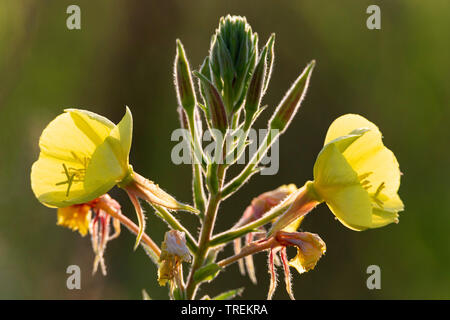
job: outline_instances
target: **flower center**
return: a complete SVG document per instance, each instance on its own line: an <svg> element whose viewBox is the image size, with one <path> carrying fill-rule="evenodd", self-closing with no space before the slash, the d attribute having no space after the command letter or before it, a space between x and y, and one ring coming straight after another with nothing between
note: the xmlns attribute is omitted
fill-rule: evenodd
<svg viewBox="0 0 450 320"><path fill-rule="evenodd" d="M67 180L60 182L56 183L57 186L67 184L66 197L69 196L70 190L73 183L78 182L83 182L85 175L87 166L91 158L85 156L81 158L75 152L71 152L72 155L75 161L81 164L82 168L67 167L65 163L62 164L64 170L62 172L65 176Z"/></svg>
<svg viewBox="0 0 450 320"><path fill-rule="evenodd" d="M381 182L374 193L369 193L369 195L374 203L380 207L382 210L384 202L380 199L381 192L385 187L385 182ZM371 180L367 179L373 172L368 172L358 176L358 178L363 188L368 191L372 186L370 181Z"/></svg>

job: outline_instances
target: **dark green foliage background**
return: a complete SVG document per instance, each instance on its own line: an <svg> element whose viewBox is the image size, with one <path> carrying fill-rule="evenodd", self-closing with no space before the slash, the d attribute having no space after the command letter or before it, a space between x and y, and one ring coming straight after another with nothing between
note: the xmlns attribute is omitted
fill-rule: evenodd
<svg viewBox="0 0 450 320"><path fill-rule="evenodd" d="M228 14L245 15L263 44L272 32L277 33L275 70L264 103L270 105L257 126L264 127L269 115L292 82L311 58L317 61L308 94L299 113L280 143L280 170L276 176L257 176L221 207L216 231L225 230L236 221L252 198L285 183L301 185L312 176L312 167L329 124L338 116L349 112L361 114L379 125L385 137L384 143L395 152L404 174L400 194L406 205L399 224L360 233L348 230L336 221L324 204L314 211L305 221L303 228L321 235L327 244L327 253L314 270L301 276L294 274L294 291L298 299L407 299L450 298L450 273L449 140L450 2L445 0L346 1L255 1L184 1L62 1L0 0L0 298L41 299L140 299L143 287L153 299L167 298L167 290L158 286L155 267L141 250L133 252L134 237L126 231L109 245L106 254L109 276L91 275L93 256L89 240L56 225L56 211L41 205L32 194L29 180L30 166L38 157L38 138L45 125L67 107L86 108L119 122L127 104L133 112L135 125L131 161L136 171L157 182L181 201L191 202L191 167L173 165L169 155L175 143L170 141L171 132L178 126L172 70L176 38L182 39L193 67L197 68L207 53L209 42L221 16ZM255 258L259 284L255 286L233 265L199 293L214 295L228 289L245 286L243 298L265 299L268 286L266 256L261 254ZM81 31L69 31L65 25L67 5L76 3L82 7L82 27ZM66 266L77 263L82 268L82 290L73 292L66 289ZM373 3L381 5L382 29L371 31L366 28L366 7ZM382 289L371 291L366 288L366 267L372 264L380 265L382 272ZM161 242L166 228L147 207L148 232L157 242ZM125 213L135 219L129 201L119 189L112 193L121 201ZM195 233L198 226L196 218L180 212L180 217ZM281 282L274 298L288 299ZM222 256L232 254L229 247Z"/></svg>

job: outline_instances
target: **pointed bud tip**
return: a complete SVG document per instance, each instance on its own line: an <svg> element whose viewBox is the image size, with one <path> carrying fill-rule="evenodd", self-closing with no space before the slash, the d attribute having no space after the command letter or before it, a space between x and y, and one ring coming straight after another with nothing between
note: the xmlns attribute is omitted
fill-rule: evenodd
<svg viewBox="0 0 450 320"><path fill-rule="evenodd" d="M184 49L183 43L182 43L180 39L178 39L176 40L177 48L177 52L179 51L183 51Z"/></svg>
<svg viewBox="0 0 450 320"><path fill-rule="evenodd" d="M132 114L130 108L126 105L125 104L126 112L125 113L130 115L131 117Z"/></svg>

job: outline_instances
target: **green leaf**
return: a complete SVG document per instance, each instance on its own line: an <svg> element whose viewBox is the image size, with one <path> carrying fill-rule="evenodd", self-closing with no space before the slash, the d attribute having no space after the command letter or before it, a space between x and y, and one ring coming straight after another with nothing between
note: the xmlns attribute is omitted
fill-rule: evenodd
<svg viewBox="0 0 450 320"><path fill-rule="evenodd" d="M202 282L205 281L210 281L214 279L222 268L218 265L214 263L211 263L197 270L194 275L194 279L196 283Z"/></svg>
<svg viewBox="0 0 450 320"><path fill-rule="evenodd" d="M242 288L239 288L227 291L220 294L211 299L214 300L229 300L233 299L237 296L239 295L240 296L244 290L244 287L240 287Z"/></svg>

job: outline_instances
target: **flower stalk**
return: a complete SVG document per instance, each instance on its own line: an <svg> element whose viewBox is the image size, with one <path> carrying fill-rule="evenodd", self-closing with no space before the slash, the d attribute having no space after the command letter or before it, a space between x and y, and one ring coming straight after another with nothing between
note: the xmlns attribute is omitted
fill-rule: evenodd
<svg viewBox="0 0 450 320"><path fill-rule="evenodd" d="M104 210L113 217L120 221L121 225L122 224L138 237L140 232L140 228L126 216L107 206L102 206L103 211ZM144 232L143 232L141 236L141 244L146 246L150 250L153 257L159 258L160 254L161 254L161 250L157 244Z"/></svg>

